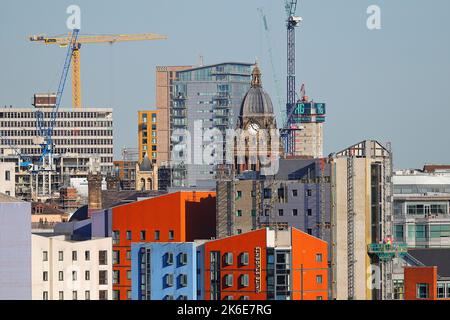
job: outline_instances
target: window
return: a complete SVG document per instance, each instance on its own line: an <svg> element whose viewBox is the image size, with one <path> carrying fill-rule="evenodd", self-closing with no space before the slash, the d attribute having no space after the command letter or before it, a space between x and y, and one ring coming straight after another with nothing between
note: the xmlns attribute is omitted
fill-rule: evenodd
<svg viewBox="0 0 450 320"><path fill-rule="evenodd" d="M146 238L146 231L142 230L141 232L140 230L140 240L145 240Z"/></svg>
<svg viewBox="0 0 450 320"><path fill-rule="evenodd" d="M293 189L292 191L292 195L293 197L297 197L298 195L298 190L297 189Z"/></svg>
<svg viewBox="0 0 450 320"><path fill-rule="evenodd" d="M298 216L298 210L297 209L293 209L293 216Z"/></svg>
<svg viewBox="0 0 450 320"><path fill-rule="evenodd" d="M323 300L323 297L322 296L318 296L317 295L316 300Z"/></svg>
<svg viewBox="0 0 450 320"><path fill-rule="evenodd" d="M308 197L312 196L312 190L311 189L307 189L307 195Z"/></svg>
<svg viewBox="0 0 450 320"><path fill-rule="evenodd" d="M127 270L126 275L127 273L127 279L130 280L131 280L131 270Z"/></svg>
<svg viewBox="0 0 450 320"><path fill-rule="evenodd" d="M307 214L308 216L312 216L312 209L308 208L310 209L307 209Z"/></svg>
<svg viewBox="0 0 450 320"><path fill-rule="evenodd" d="M85 272L85 280L89 281L90 279L90 271L88 270L86 271Z"/></svg>
<svg viewBox="0 0 450 320"><path fill-rule="evenodd" d="M131 240L132 238L132 232L128 230L127 232L126 230L126 240Z"/></svg>
<svg viewBox="0 0 450 320"><path fill-rule="evenodd" d="M229 274L225 275L225 286L230 287L234 286L233 285L233 276L232 274Z"/></svg>
<svg viewBox="0 0 450 320"><path fill-rule="evenodd" d="M173 263L173 253L171 252L167 252L165 255L165 264L168 265L172 265Z"/></svg>
<svg viewBox="0 0 450 320"><path fill-rule="evenodd" d="M120 231L115 230L115 231L112 232L112 236L113 244L119 244L120 240Z"/></svg>
<svg viewBox="0 0 450 320"><path fill-rule="evenodd" d="M178 299L179 300L188 300L188 297L185 295L180 295Z"/></svg>
<svg viewBox="0 0 450 320"><path fill-rule="evenodd" d="M73 300L77 300L77 291L73 291L72 294L72 298Z"/></svg>
<svg viewBox="0 0 450 320"><path fill-rule="evenodd" d="M85 261L90 261L90 251L85 251Z"/></svg>
<svg viewBox="0 0 450 320"><path fill-rule="evenodd" d="M438 283L437 286L437 298L445 298L445 284L443 283Z"/></svg>
<svg viewBox="0 0 450 320"><path fill-rule="evenodd" d="M284 209L279 209L278 211L278 215L281 216L283 216L284 215L283 210Z"/></svg>
<svg viewBox="0 0 450 320"><path fill-rule="evenodd" d="M64 300L64 292L63 291L59 291L59 300Z"/></svg>
<svg viewBox="0 0 450 320"><path fill-rule="evenodd" d="M102 250L100 251L99 252L99 264L102 265L107 265L108 262L106 261L108 260L107 257L107 252L106 250Z"/></svg>
<svg viewBox="0 0 450 320"><path fill-rule="evenodd" d="M187 276L186 274L182 274L179 276L180 286L185 287L187 286Z"/></svg>
<svg viewBox="0 0 450 320"><path fill-rule="evenodd" d="M77 275L76 271L72 271L72 280L75 281L77 280Z"/></svg>
<svg viewBox="0 0 450 320"><path fill-rule="evenodd" d="M417 291L417 296L415 296L419 299L425 299L429 298L428 284L424 283L420 283L416 285Z"/></svg>
<svg viewBox="0 0 450 320"><path fill-rule="evenodd" d="M243 252L242 254L241 252L240 259L240 265L243 266L247 266L249 263L249 254L247 252Z"/></svg>
<svg viewBox="0 0 450 320"><path fill-rule="evenodd" d="M49 272L45 271L43 273L43 281L48 281L48 273Z"/></svg>
<svg viewBox="0 0 450 320"><path fill-rule="evenodd" d="M254 209L251 210L251 215L252 217L256 217L256 210Z"/></svg>
<svg viewBox="0 0 450 320"><path fill-rule="evenodd" d="M249 285L249 276L248 274L244 274L240 276L240 286L243 287L248 287Z"/></svg>
<svg viewBox="0 0 450 320"><path fill-rule="evenodd" d="M240 199L242 196L242 191L237 191L237 193L236 200Z"/></svg>
<svg viewBox="0 0 450 320"><path fill-rule="evenodd" d="M63 271L59 271L58 274L58 279L59 281L63 281L64 279L64 272Z"/></svg>
<svg viewBox="0 0 450 320"><path fill-rule="evenodd" d="M127 290L127 299L130 300L131 300L131 295L132 291L131 290Z"/></svg>
<svg viewBox="0 0 450 320"><path fill-rule="evenodd" d="M179 258L180 264L182 265L186 265L187 263L187 261L188 257L186 253L180 253Z"/></svg>
<svg viewBox="0 0 450 320"><path fill-rule="evenodd" d="M237 234L242 234L242 229L237 229L236 232L237 230Z"/></svg>
<svg viewBox="0 0 450 320"><path fill-rule="evenodd" d="M404 226L402 225L394 225L394 237L395 241L402 242L403 242L404 234Z"/></svg>
<svg viewBox="0 0 450 320"><path fill-rule="evenodd" d="M249 296L242 296L241 295L240 300L249 300Z"/></svg>
<svg viewBox="0 0 450 320"><path fill-rule="evenodd" d="M107 273L108 272L104 270L100 270L102 271L99 271L99 283L100 285L104 285L108 284Z"/></svg>
<svg viewBox="0 0 450 320"><path fill-rule="evenodd" d="M161 231L157 230L154 232L154 236L155 240L160 240L160 232Z"/></svg>
<svg viewBox="0 0 450 320"><path fill-rule="evenodd" d="M174 231L173 230L169 230L169 240L174 240Z"/></svg>
<svg viewBox="0 0 450 320"><path fill-rule="evenodd" d="M173 296L171 295L166 295L164 298L164 300L173 300Z"/></svg>
<svg viewBox="0 0 450 320"><path fill-rule="evenodd" d="M118 290L113 290L113 300L120 300L120 291Z"/></svg>
<svg viewBox="0 0 450 320"><path fill-rule="evenodd" d="M173 285L173 274L166 274L165 277L165 286L168 287L172 287Z"/></svg>
<svg viewBox="0 0 450 320"><path fill-rule="evenodd" d="M319 254L316 254L316 262L322 262L323 260L322 261L323 258L321 253L317 253Z"/></svg>
<svg viewBox="0 0 450 320"><path fill-rule="evenodd" d="M225 295L224 300L233 300L233 296L229 295L227 296L226 297Z"/></svg>
<svg viewBox="0 0 450 320"><path fill-rule="evenodd" d="M126 258L127 260L131 260L131 252L132 251L128 250L126 252Z"/></svg>
<svg viewBox="0 0 450 320"><path fill-rule="evenodd" d="M48 300L48 291L44 291L43 294L43 300Z"/></svg>
<svg viewBox="0 0 450 320"><path fill-rule="evenodd" d="M72 251L72 261L77 261L77 251Z"/></svg>
<svg viewBox="0 0 450 320"><path fill-rule="evenodd" d="M64 259L63 255L63 251L59 251L58 254L58 259L59 261L63 261L63 257Z"/></svg>
<svg viewBox="0 0 450 320"><path fill-rule="evenodd" d="M100 290L99 293L99 300L107 300L108 298L107 292L109 291L105 290ZM117 295L117 300L119 299L119 295Z"/></svg>
<svg viewBox="0 0 450 320"><path fill-rule="evenodd" d="M242 217L242 210L237 210L236 213L237 218L238 217Z"/></svg>
<svg viewBox="0 0 450 320"><path fill-rule="evenodd" d="M309 228L308 227L307 232L309 235L312 235L312 230L313 229Z"/></svg>
<svg viewBox="0 0 450 320"><path fill-rule="evenodd" d="M114 250L113 253L113 264L120 264L120 251L116 250Z"/></svg>
<svg viewBox="0 0 450 320"><path fill-rule="evenodd" d="M5 181L10 181L10 171L6 170L5 173Z"/></svg>
<svg viewBox="0 0 450 320"><path fill-rule="evenodd" d="M225 263L225 264L229 266L232 265L233 265L233 253L225 253L224 257Z"/></svg>
<svg viewBox="0 0 450 320"><path fill-rule="evenodd" d="M90 291L86 290L88 291L85 291L85 300L90 300Z"/></svg>
<svg viewBox="0 0 450 320"><path fill-rule="evenodd" d="M322 284L322 279L323 281L322 276L323 275L317 275L316 278L316 283L318 284Z"/></svg>
<svg viewBox="0 0 450 320"><path fill-rule="evenodd" d="M113 284L119 284L120 282L120 271L118 270L113 270Z"/></svg>
<svg viewBox="0 0 450 320"><path fill-rule="evenodd" d="M43 261L48 261L48 252L47 251L43 251Z"/></svg>

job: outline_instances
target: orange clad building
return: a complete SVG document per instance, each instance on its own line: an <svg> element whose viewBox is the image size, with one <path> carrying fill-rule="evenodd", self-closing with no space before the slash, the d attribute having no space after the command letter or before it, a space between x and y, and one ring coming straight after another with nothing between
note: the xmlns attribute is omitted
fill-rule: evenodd
<svg viewBox="0 0 450 320"><path fill-rule="evenodd" d="M115 207L110 210L112 235L113 239L113 299L122 300L131 299L131 243L142 242L181 242L192 241L196 239L210 239L215 236L215 227L216 217L215 213L216 203L216 197L215 192L182 191L168 194Z"/></svg>
<svg viewBox="0 0 450 320"><path fill-rule="evenodd" d="M270 300L274 299L291 300L324 300L328 298L327 283L327 243L319 239L293 228L276 232L267 228L204 243L203 251L204 267L204 300Z"/></svg>

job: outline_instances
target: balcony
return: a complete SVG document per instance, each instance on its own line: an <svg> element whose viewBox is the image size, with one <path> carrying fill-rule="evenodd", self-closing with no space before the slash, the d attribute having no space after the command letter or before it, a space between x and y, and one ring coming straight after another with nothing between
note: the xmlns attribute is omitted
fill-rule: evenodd
<svg viewBox="0 0 450 320"><path fill-rule="evenodd" d="M371 254L377 255L380 259L381 260L389 260L397 256L404 256L407 252L407 244L403 243L374 243L368 245L368 253Z"/></svg>

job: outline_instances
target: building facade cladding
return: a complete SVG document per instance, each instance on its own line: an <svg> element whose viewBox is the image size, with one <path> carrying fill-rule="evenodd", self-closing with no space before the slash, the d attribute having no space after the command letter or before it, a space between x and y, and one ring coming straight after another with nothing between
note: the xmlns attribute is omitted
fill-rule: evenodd
<svg viewBox="0 0 450 320"><path fill-rule="evenodd" d="M396 242L403 242L412 248L450 247L450 174L438 174L421 172L407 170L409 171L398 172L393 176L394 186L394 234Z"/></svg>
<svg viewBox="0 0 450 320"><path fill-rule="evenodd" d="M114 259L113 272L117 273L119 281L114 284L113 298L118 299L131 299L131 244L135 242L179 242L192 241L196 239L209 239L215 236L215 192L208 192L192 191L190 192L177 192L111 208L111 209L98 213L101 217L97 218L93 217L93 231L95 235L107 234L111 232L113 240L113 251ZM106 229L110 223L111 231L101 229Z"/></svg>
<svg viewBox="0 0 450 320"><path fill-rule="evenodd" d="M93 155L100 157L101 170L106 173L112 171L113 165L113 112L111 108L84 108L80 110L66 109L61 108L57 114L53 135L53 141L55 145L54 154L74 153L82 156ZM21 153L30 156L39 156L41 151L39 144L35 143L34 138L38 136L36 126L35 108L0 108L0 134L11 143L20 149ZM51 109L44 109L44 120L48 122L51 117ZM2 141L1 140L2 155L9 146Z"/></svg>
<svg viewBox="0 0 450 320"><path fill-rule="evenodd" d="M170 159L170 138L171 134L170 123L171 116L170 115L173 102L172 96L173 92L173 83L176 79L176 72L192 68L192 66L156 66L156 104L158 115L157 138L157 151L158 149L157 165L160 166L167 164Z"/></svg>
<svg viewBox="0 0 450 320"><path fill-rule="evenodd" d="M112 238L102 238L83 241L76 241L66 240L65 236L55 236L51 237L32 235L32 300L112 300Z"/></svg>
<svg viewBox="0 0 450 320"><path fill-rule="evenodd" d="M405 300L437 300L437 291L438 271L436 266L425 267L405 267L404 270Z"/></svg>
<svg viewBox="0 0 450 320"><path fill-rule="evenodd" d="M209 163L203 159L203 152L208 145L205 141L209 141L210 137L203 137L202 132L200 137L196 137L195 127L204 130L216 128L223 132L227 129L235 129L237 122L242 101L246 93L250 87L251 71L252 64L242 63L224 63L220 64L195 68L177 72L177 81L174 80L172 113L170 119L171 136L176 129L186 129L191 136L190 143L191 152L176 150L177 158L170 158L174 164L183 162L186 166L173 172L173 186L187 186L196 185L198 180L214 180L214 163ZM182 141L171 142L170 149L171 151L177 143L179 148L187 140L184 136ZM199 141L199 150L195 149L194 145L195 141ZM224 141L218 141L221 145Z"/></svg>
<svg viewBox="0 0 450 320"><path fill-rule="evenodd" d="M183 243L134 243L131 248L132 272L132 300L196 300L197 296L197 276L196 245L192 242L185 242Z"/></svg>
<svg viewBox="0 0 450 320"><path fill-rule="evenodd" d="M312 300L328 298L327 289L327 261L322 258L327 256L327 243L295 229L291 229L277 232L267 229L262 229L204 243L204 299L209 300L271 300L275 299L284 300Z"/></svg>
<svg viewBox="0 0 450 320"><path fill-rule="evenodd" d="M392 281L386 274L380 278L383 283L371 290L366 284L370 276L369 268L380 267L382 272L387 271L391 268L388 261L384 266L376 257L368 254L368 245L381 243L392 236L393 214L391 209L392 197L390 181L392 180L391 161L391 152L375 140L366 140L333 155L332 160L332 199L333 203L332 222L332 274L334 283L332 289L334 299L343 300L349 299L349 294L354 294L350 299L362 300L381 299L393 293ZM349 261L353 262L349 267Z"/></svg>
<svg viewBox="0 0 450 320"><path fill-rule="evenodd" d="M0 300L30 300L32 296L31 281L31 203L23 202L14 198L0 194L0 235L1 239L0 244Z"/></svg>
<svg viewBox="0 0 450 320"><path fill-rule="evenodd" d="M141 162L145 156L146 153L153 163L157 163L157 111L138 111L138 148L139 156L138 161Z"/></svg>
<svg viewBox="0 0 450 320"><path fill-rule="evenodd" d="M3 162L1 163L0 164L0 193L3 193L10 196L15 197L15 192L16 182L15 184L16 179L16 175L15 164L10 162Z"/></svg>

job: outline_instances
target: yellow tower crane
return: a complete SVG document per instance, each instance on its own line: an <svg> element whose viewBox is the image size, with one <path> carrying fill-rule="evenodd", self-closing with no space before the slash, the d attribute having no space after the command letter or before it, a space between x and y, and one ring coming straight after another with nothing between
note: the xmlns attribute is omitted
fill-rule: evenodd
<svg viewBox="0 0 450 320"><path fill-rule="evenodd" d="M80 61L80 49L82 44L97 43L108 43L113 44L117 42L139 41L158 40L166 40L168 36L150 33L146 33L144 34L95 35L83 36L78 36L77 42L72 55L72 104L73 108L82 108L81 95ZM36 35L28 37L30 41L42 43L47 45L54 44L58 45L61 47L65 47L71 42L71 33L67 36L48 37L40 35L36 36Z"/></svg>

